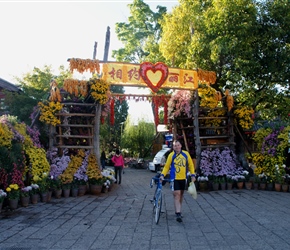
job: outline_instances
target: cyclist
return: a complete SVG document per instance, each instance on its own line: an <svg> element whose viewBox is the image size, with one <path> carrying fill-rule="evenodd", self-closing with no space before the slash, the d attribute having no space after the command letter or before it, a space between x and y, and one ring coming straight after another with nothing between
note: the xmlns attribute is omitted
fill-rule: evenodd
<svg viewBox="0 0 290 250"><path fill-rule="evenodd" d="M177 139L173 143L173 152L170 153L168 157L165 165L161 174L160 178L163 182L165 176L167 175L168 171L170 171L170 179L174 181L173 193L176 218L177 222L182 222L182 218L181 211L184 192L187 186L187 172L189 171L191 175L191 181L194 182L195 180L195 169L192 158L188 152L182 149L181 143Z"/></svg>

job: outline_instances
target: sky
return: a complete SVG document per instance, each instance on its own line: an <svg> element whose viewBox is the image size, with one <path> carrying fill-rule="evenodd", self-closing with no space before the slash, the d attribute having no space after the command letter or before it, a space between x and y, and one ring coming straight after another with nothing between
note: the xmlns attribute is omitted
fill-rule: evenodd
<svg viewBox="0 0 290 250"><path fill-rule="evenodd" d="M125 1L119 0L112 1L108 0L100 1L55 1L51 0L47 1L42 0L36 1L4 1L0 0L0 8L1 12L0 17L1 32L0 49L0 78L4 79L12 83L16 83L15 77L22 77L24 73L32 72L34 67L43 68L45 64L51 66L57 75L59 66L63 65L68 68L67 58L80 58L85 59L93 57L94 45L97 41L97 53L96 58L102 61L104 50L107 27L110 26L110 37L109 60L114 60L111 56L113 50L121 48L122 44L117 38L115 31L115 23L120 22L127 22L130 15L128 4L133 3L133 1ZM136 103L135 101L129 101L129 113L136 120L143 118L153 121L153 116L149 102ZM178 0L144 0L144 2L150 6L151 10L156 11L157 5L166 6L169 12L172 7L178 5ZM125 93L134 93L138 94L144 92L137 88L127 88Z"/></svg>

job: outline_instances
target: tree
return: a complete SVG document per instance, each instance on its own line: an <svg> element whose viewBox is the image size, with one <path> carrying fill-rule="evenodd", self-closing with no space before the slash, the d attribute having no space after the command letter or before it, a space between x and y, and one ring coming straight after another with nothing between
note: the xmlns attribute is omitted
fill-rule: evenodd
<svg viewBox="0 0 290 250"><path fill-rule="evenodd" d="M154 124L146 122L144 119L138 121L138 124L136 125L133 124L130 118L130 116L129 115L125 123L124 131L123 131L121 144L122 148L126 148L130 149L133 154L133 155L137 155L141 158L142 158L146 157L145 153L147 153L152 143L152 139L154 138L155 130Z"/></svg>
<svg viewBox="0 0 290 250"><path fill-rule="evenodd" d="M130 23L116 23L115 31L119 40L124 43L124 48L117 50L113 50L112 56L118 61L121 61L135 63L139 63L145 61L149 61L154 63L158 61L166 61L159 51L159 43L162 31L162 29L160 25L160 21L163 17L167 10L166 7L157 6L158 11L156 13L151 10L149 6L142 1L144 0L134 0L132 4L128 4L130 11L131 15L128 19Z"/></svg>
<svg viewBox="0 0 290 250"><path fill-rule="evenodd" d="M200 68L217 72L217 82L212 86L219 90L227 88L233 93L238 103L251 106L257 111L261 110L267 120L278 116L286 118L288 114L286 108L289 103L289 67L290 63L289 54L289 35L290 15L289 11L290 3L286 0L270 0L266 1L240 0L235 1L227 0L188 1L180 0L180 5L174 8L171 14L166 14L162 26L163 31L160 46L161 51L166 59L170 61L172 66L183 68Z"/></svg>

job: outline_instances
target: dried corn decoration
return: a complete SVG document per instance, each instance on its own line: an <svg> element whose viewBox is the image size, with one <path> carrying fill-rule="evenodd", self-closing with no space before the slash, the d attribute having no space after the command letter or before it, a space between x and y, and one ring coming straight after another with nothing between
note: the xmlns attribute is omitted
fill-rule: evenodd
<svg viewBox="0 0 290 250"><path fill-rule="evenodd" d="M231 96L228 89L225 90L226 102L228 110L229 111L231 111L232 107L233 109L234 104L234 100L233 96Z"/></svg>
<svg viewBox="0 0 290 250"><path fill-rule="evenodd" d="M69 59L70 66L70 70L72 73L75 69L76 70L80 73L85 73L83 72L88 71L92 73L93 73L97 72L99 75L100 71L100 67L99 60L84 59L76 58L73 58Z"/></svg>
<svg viewBox="0 0 290 250"><path fill-rule="evenodd" d="M54 80L52 80L50 84L50 89L51 87L49 100L55 102L61 102L62 98L61 97L60 91L57 85L58 85L56 81Z"/></svg>
<svg viewBox="0 0 290 250"><path fill-rule="evenodd" d="M216 81L216 73L212 71L207 71L200 69L198 69L197 72L198 76L198 80L203 83L212 84L214 84Z"/></svg>
<svg viewBox="0 0 290 250"><path fill-rule="evenodd" d="M64 82L64 87L63 85L64 90L71 94L73 94L76 96L81 95L82 97L86 97L88 94L88 81L82 80L70 79L66 79Z"/></svg>

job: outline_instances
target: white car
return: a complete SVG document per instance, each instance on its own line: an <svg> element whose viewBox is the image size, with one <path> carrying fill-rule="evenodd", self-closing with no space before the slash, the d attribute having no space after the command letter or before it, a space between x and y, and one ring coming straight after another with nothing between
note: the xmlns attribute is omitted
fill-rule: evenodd
<svg viewBox="0 0 290 250"><path fill-rule="evenodd" d="M157 172L161 171L166 162L168 156L171 151L171 148L165 147L163 149L158 152L155 156L153 160L153 162L149 162L149 164L148 168L153 172Z"/></svg>

